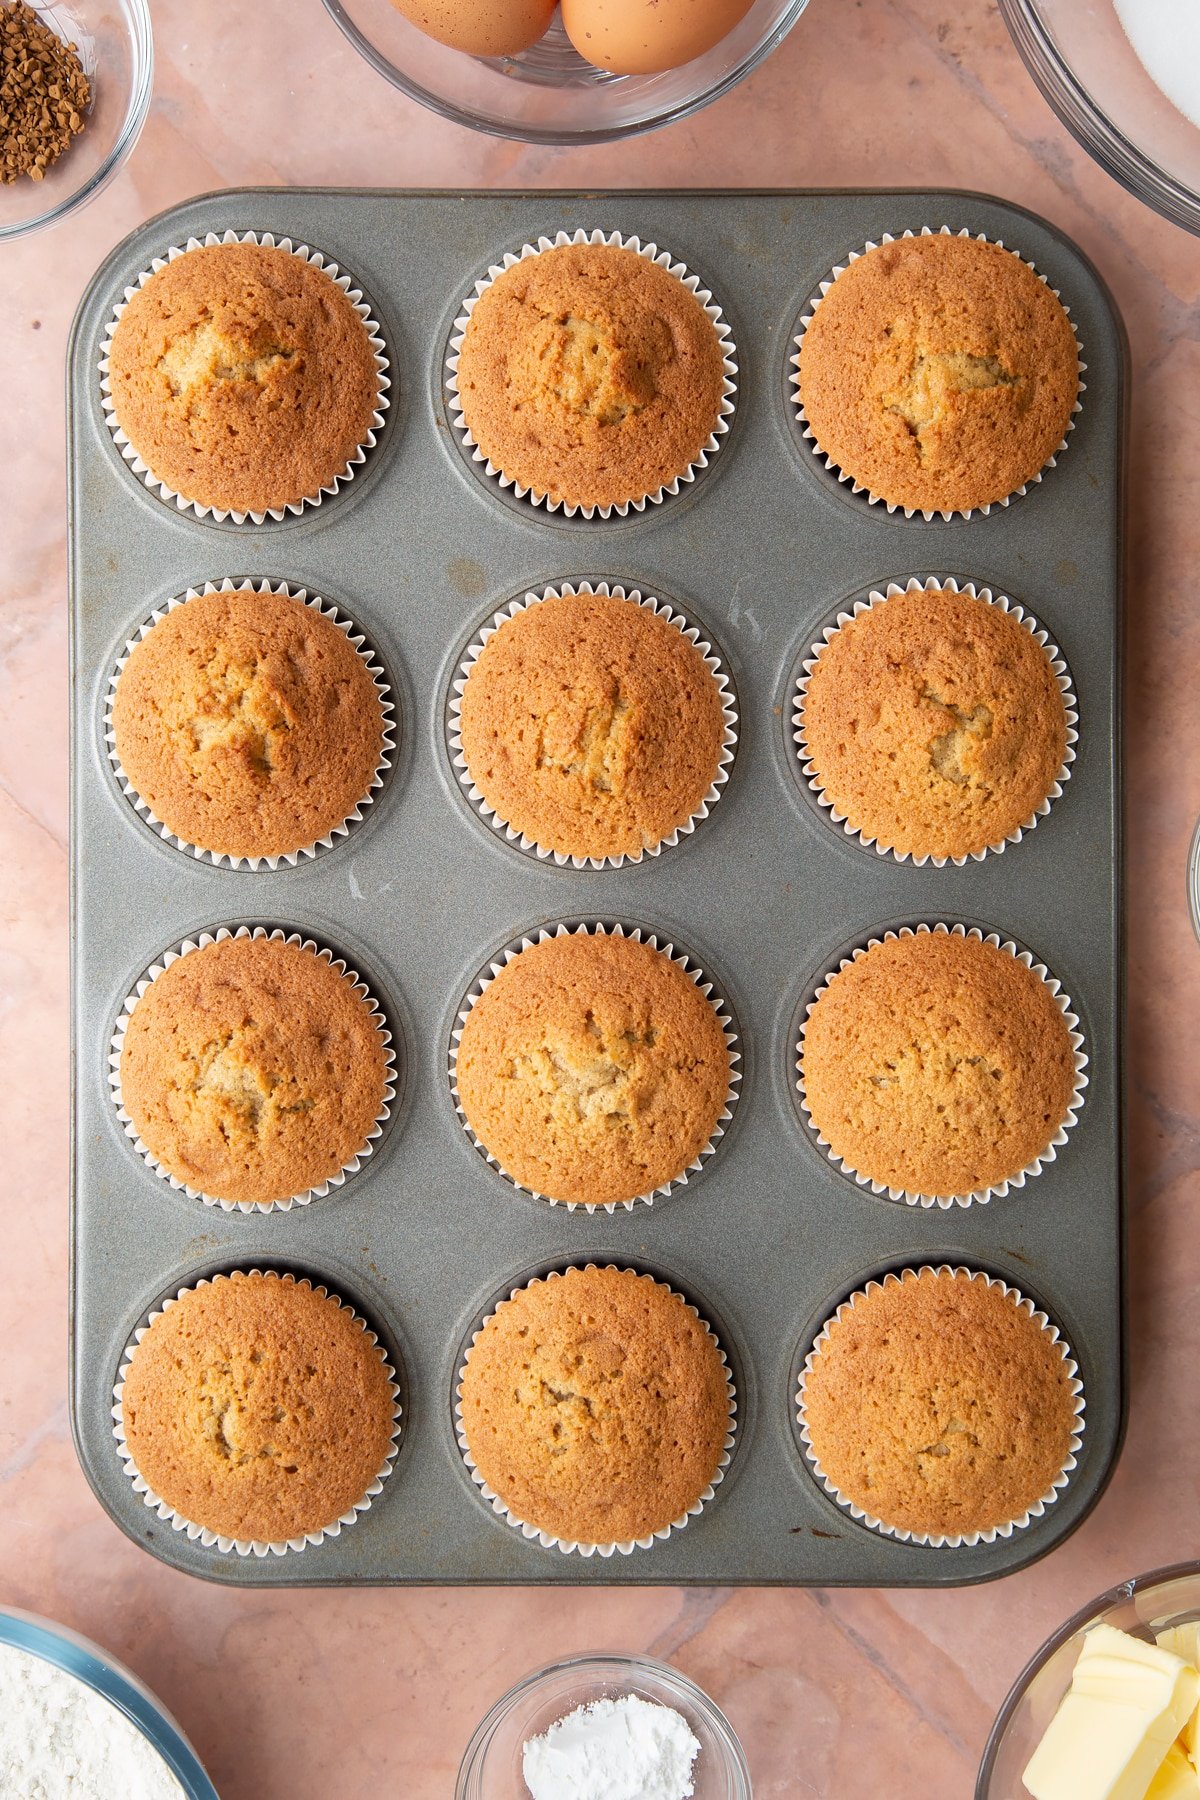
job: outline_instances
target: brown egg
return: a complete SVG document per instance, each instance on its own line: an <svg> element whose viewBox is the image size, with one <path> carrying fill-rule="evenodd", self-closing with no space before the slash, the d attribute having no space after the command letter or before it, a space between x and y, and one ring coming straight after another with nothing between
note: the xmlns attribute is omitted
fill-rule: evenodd
<svg viewBox="0 0 1200 1800"><path fill-rule="evenodd" d="M595 66L617 74L653 73L678 67L705 53L728 34L748 12L754 0L562 0L562 22L577 52Z"/></svg>
<svg viewBox="0 0 1200 1800"><path fill-rule="evenodd" d="M511 56L531 45L544 35L554 14L556 0L392 0L398 11L427 35L452 48L480 57Z"/></svg>

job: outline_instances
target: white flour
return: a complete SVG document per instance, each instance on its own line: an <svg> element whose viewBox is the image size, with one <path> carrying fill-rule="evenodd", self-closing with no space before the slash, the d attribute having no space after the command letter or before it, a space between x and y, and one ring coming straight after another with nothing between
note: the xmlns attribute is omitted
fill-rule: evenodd
<svg viewBox="0 0 1200 1800"><path fill-rule="evenodd" d="M684 1718L670 1708L628 1695L617 1700L601 1699L579 1708L524 1745L523 1775L532 1800L688 1800L694 1793L691 1768L701 1747Z"/></svg>
<svg viewBox="0 0 1200 1800"><path fill-rule="evenodd" d="M184 1800L183 1790L153 1745L116 1707L79 1680L41 1658L11 1646L0 1644L0 1793L4 1800Z"/></svg>
<svg viewBox="0 0 1200 1800"><path fill-rule="evenodd" d="M1200 7L1195 0L1114 0L1116 12L1135 53L1156 85L1192 123L1200 127Z"/></svg>

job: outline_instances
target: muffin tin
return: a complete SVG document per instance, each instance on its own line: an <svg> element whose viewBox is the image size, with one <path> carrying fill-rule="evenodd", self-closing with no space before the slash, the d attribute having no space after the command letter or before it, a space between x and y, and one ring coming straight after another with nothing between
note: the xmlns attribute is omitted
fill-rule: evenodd
<svg viewBox="0 0 1200 1800"><path fill-rule="evenodd" d="M1042 220L1000 202L959 193L450 194L259 189L196 199L141 227L110 254L80 304L69 357L73 744L74 1086L72 1416L79 1456L101 1502L129 1535L176 1568L232 1583L628 1583L957 1584L1009 1572L1048 1551L1085 1516L1108 1478L1123 1424L1118 733L1124 338L1108 297L1081 255ZM1014 505L965 522L889 516L833 482L797 433L787 377L804 302L831 266L870 237L944 223L1001 239L1037 265L1070 305L1088 366L1086 402L1059 465ZM335 259L363 289L387 341L395 402L356 479L316 510L258 527L183 515L139 483L105 427L97 362L113 303L164 246L228 229L286 235ZM515 1190L476 1152L455 1113L446 1062L461 998L497 947L549 923L603 917L687 946L738 1019L742 1095L715 1153L685 1186L631 1212L568 1212ZM478 276L521 243L583 225L658 242L713 290L738 344L738 405L719 457L681 494L625 519L565 519L478 480L451 431L443 366L455 318ZM1087 1103L1056 1163L989 1205L919 1211L854 1187L807 1138L794 1099L795 1026L801 1001L842 954L887 928L937 918L993 929L1033 950L1072 995L1090 1055ZM313 861L253 871L215 867L165 842L125 796L108 760L104 727L109 676L129 636L175 594L229 577L289 582L319 594L369 634L397 699L396 765L360 824ZM187 1540L142 1505L116 1455L110 1407L122 1349L165 1294L230 1266L288 1268L323 1279L367 1317L396 1363L406 1422L393 1475L369 1513L333 1542L260 1562ZM614 581L670 600L719 644L738 694L739 742L720 806L663 855L612 871L559 867L508 844L465 802L447 746L446 711L463 646L501 606L553 582ZM962 868L905 865L857 845L803 797L789 739L795 667L830 616L857 593L913 574L984 583L1030 608L1066 657L1080 708L1078 754L1063 795L1025 841ZM454 1439L453 1390L463 1345L501 1293L574 1259L627 1263L666 1279L710 1320L730 1361L740 1418L726 1480L690 1529L628 1556L567 1558L509 1529L475 1490ZM106 1082L108 1044L126 993L163 951L206 929L248 923L299 929L367 973L397 1041L401 1096L386 1133L363 1168L310 1206L264 1217L210 1209L156 1177L123 1134ZM1046 1309L1079 1359L1089 1420L1078 1466L1060 1500L1027 1529L978 1548L934 1549L890 1540L851 1520L821 1489L802 1457L794 1414L795 1372L829 1312L869 1277L907 1263L967 1263L1007 1280Z"/></svg>

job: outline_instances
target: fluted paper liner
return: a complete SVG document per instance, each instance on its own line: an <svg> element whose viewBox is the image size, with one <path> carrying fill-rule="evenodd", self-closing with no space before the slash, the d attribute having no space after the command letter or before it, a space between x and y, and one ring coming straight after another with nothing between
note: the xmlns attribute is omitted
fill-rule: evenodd
<svg viewBox="0 0 1200 1800"><path fill-rule="evenodd" d="M106 328L99 364L101 400L107 426L121 455L148 489L173 502L179 511L191 511L197 518L260 525L268 519L278 522L337 493L340 486L351 481L375 444L389 406L390 366L381 329L359 289L337 263L308 246L274 234L226 230L222 235L211 231L202 238L190 237L184 245L172 245L125 289ZM146 465L118 423L111 393L110 360L114 330L133 296L165 265L192 251L220 244L249 244L283 251L324 272L347 296L365 327L373 352L378 384L375 407L369 428L344 469L316 492L263 511L245 511L207 506L175 491Z"/></svg>
<svg viewBox="0 0 1200 1800"><path fill-rule="evenodd" d="M645 1537L618 1542L592 1543L561 1539L519 1518L489 1486L478 1471L463 1428L461 1400L462 1386L472 1349L488 1323L496 1316L498 1306L489 1311L471 1338L471 1345L460 1367L455 1386L454 1421L456 1439L470 1478L493 1511L527 1540L535 1540L544 1548L587 1557L609 1558L615 1554L629 1556L637 1549L648 1549L686 1527L705 1507L724 1478L731 1457L737 1426L737 1402L736 1391L725 1352L711 1326L685 1297L653 1276L639 1271L639 1278L663 1286L699 1320L718 1353L725 1372L729 1406L728 1427L719 1463L707 1486L684 1514ZM539 1280L554 1281L566 1271L553 1270L546 1274L509 1291L509 1300ZM599 1265L591 1262L574 1266L595 1270ZM611 1263L602 1266L615 1270L619 1266Z"/></svg>
<svg viewBox="0 0 1200 1800"><path fill-rule="evenodd" d="M738 738L738 716L728 673L719 654L676 607L640 590L606 582L563 582L527 593L495 613L467 649L453 681L447 725L448 745L455 776L479 817L509 843L559 867L613 869L641 862L677 845L681 838L692 833L719 799L733 761ZM724 715L718 765L709 788L692 814L664 838L634 855L580 856L552 850L516 829L491 808L471 777L462 743L460 724L462 696L473 667L490 638L508 621L545 600L594 594L613 597L643 607L674 626L702 657L718 689Z"/></svg>
<svg viewBox="0 0 1200 1800"><path fill-rule="evenodd" d="M117 1383L114 1388L113 1433L124 1470L142 1501L176 1532L185 1532L189 1540L226 1553L262 1558L301 1550L339 1536L343 1526L353 1525L381 1492L384 1480L391 1474L399 1447L402 1411L395 1374L378 1339L355 1309L323 1285L314 1285L310 1280L268 1270L251 1269L245 1273L294 1283L298 1287L310 1289L344 1311L349 1312L379 1354L389 1381L394 1407L393 1431L385 1462L360 1499L330 1524L298 1537L279 1541L237 1539L220 1535L185 1518L151 1490L138 1470L126 1442L123 1414L124 1387L134 1353L152 1324L188 1294L222 1280L235 1279L237 1275L221 1274L181 1289L150 1314L146 1324L136 1330L122 1353Z"/></svg>
<svg viewBox="0 0 1200 1800"><path fill-rule="evenodd" d="M455 1110L468 1138L487 1163L515 1189L570 1212L583 1210L590 1214L600 1210L610 1215L619 1209L630 1211L638 1204L652 1205L654 1201L685 1185L715 1151L731 1119L739 1096L741 1055L737 1029L726 1003L713 993L713 983L689 954L636 927L598 921L571 926L562 922L511 942L477 975L465 997L452 1032L449 1057L449 1083ZM489 1150L470 1125L460 1099L457 1081L457 1060L462 1033L467 1020L478 1000L504 968L525 950L549 939L573 935L613 935L647 943L683 970L709 1002L722 1029L731 1064L725 1101L710 1139L681 1173L650 1191L627 1199L605 1202L580 1202L556 1200L518 1181Z"/></svg>
<svg viewBox="0 0 1200 1800"><path fill-rule="evenodd" d="M1070 777L1078 740L1078 704L1064 657L1032 613L1006 595L968 581L961 585L952 577L913 577L903 585L890 581L885 591L871 590L867 601L857 600L850 612L839 612L835 624L826 629L805 660L794 693L793 737L808 789L834 825L840 825L847 836L880 855L919 867L963 866L969 861L981 862L987 854L1000 854L1009 844L1015 845L1050 812L1052 802L1061 797L1063 785ZM1042 804L1005 838L963 856L914 855L881 843L853 825L826 794L805 743L804 716L808 686L821 655L845 625L888 600L905 593L940 591L962 594L1000 608L1020 624L1044 650L1062 696L1066 721L1066 746L1063 761Z"/></svg>
<svg viewBox="0 0 1200 1800"><path fill-rule="evenodd" d="M934 1548L972 1548L980 1544L989 1545L1027 1527L1057 1501L1076 1467L1085 1425L1085 1402L1082 1385L1071 1349L1047 1314L1022 1295L1019 1290L988 1274L960 1266L926 1264L870 1281L841 1304L823 1326L802 1366L796 1397L797 1415L805 1458L826 1493L857 1522L881 1534L903 1542ZM983 1531L945 1535L917 1533L890 1526L867 1512L836 1488L824 1471L814 1451L805 1418L804 1402L807 1379L834 1323L842 1319L857 1301L891 1285L899 1285L905 1275L930 1273L961 1276L1000 1288L1015 1307L1026 1312L1051 1338L1060 1351L1074 1398L1075 1422L1063 1467L1046 1493L1019 1517Z"/></svg>
<svg viewBox="0 0 1200 1800"><path fill-rule="evenodd" d="M1045 1165L1054 1162L1081 1110L1089 1078L1085 1072L1089 1060L1083 1049L1084 1038L1070 1000L1057 979L1027 951L994 932L985 935L979 928L939 922L887 931L844 956L833 971L826 974L804 1010L805 1020L794 1048L796 1059L796 1087L804 1123L812 1141L822 1150L829 1161L872 1194L926 1209L985 1204L993 1197L1002 1198L1037 1175ZM807 1019L835 976L885 941L930 934L942 934L973 939L1008 953L1041 978L1062 1014L1068 1030L1074 1060L1075 1084L1065 1117L1043 1150L1025 1167L1000 1182L962 1194L940 1197L888 1186L855 1169L847 1160L836 1155L813 1121L806 1101L801 1067Z"/></svg>
<svg viewBox="0 0 1200 1800"><path fill-rule="evenodd" d="M657 246L620 233L578 229L573 232L559 231L554 237L540 236L535 244L525 242L518 253L508 252L480 278L465 299L453 325L446 360L446 389L450 420L458 439L482 473L521 499L568 517L609 519L643 511L648 504L657 505L690 484L720 448L735 409L738 367L736 347L720 306L685 265ZM499 276L524 259L567 245L589 245L623 248L646 258L676 277L701 304L716 332L723 360L723 381L718 416L697 457L672 481L654 491L628 501L601 506L579 505L549 498L547 494L522 485L494 464L479 448L465 420L458 389L457 374L466 329L477 301Z"/></svg>
<svg viewBox="0 0 1200 1800"><path fill-rule="evenodd" d="M123 1131L148 1167L175 1189L223 1211L266 1214L306 1205L341 1185L372 1154L390 1113L396 1090L396 1053L392 1046L392 1034L383 1011L365 981L342 958L298 933L260 925L205 931L162 953L139 979L133 991L125 999L110 1042L108 1083ZM183 956L231 938L263 939L297 946L329 964L365 1002L384 1046L384 1094L367 1139L339 1171L319 1184L272 1202L233 1201L201 1191L175 1177L146 1146L124 1105L119 1071L128 1023L142 997L164 971Z"/></svg>
<svg viewBox="0 0 1200 1800"><path fill-rule="evenodd" d="M205 582L201 588L192 587L154 611L129 639L111 674L106 698L104 728L108 759L123 793L138 814L169 844L208 864L247 871L275 870L282 866L293 867L327 849L364 820L364 808L371 806L393 762L396 727L392 692L380 662L350 618L319 595L289 584L226 578L219 583ZM167 615L195 599L215 593L244 592L293 598L336 626L353 646L372 679L381 710L381 750L369 787L342 821L312 843L285 853L249 857L204 849L172 832L156 815L129 779L119 759L112 716L118 683L133 650Z"/></svg>
<svg viewBox="0 0 1200 1800"><path fill-rule="evenodd" d="M878 240L869 240L862 249L850 252L845 261L834 266L807 304L794 342L795 350L790 359L793 371L789 378L796 417L813 454L823 460L824 467L855 494L864 494L870 506L883 505L889 514L901 510L907 520L919 516L928 522L938 517L945 521L988 515L996 507L1007 508L1014 499L1025 495L1030 487L1041 482L1047 470L1056 466L1057 459L1068 447L1068 440L1082 407L1087 384L1083 379L1086 368L1078 331L1062 296L1032 264L998 239L963 228L956 233L945 224L936 230L924 225L917 233L909 229L899 234L900 239L938 235L972 237L1016 256L1059 300L1075 338L1079 379L1078 388L1064 437L1037 473L1003 499L974 508L941 510L904 507L895 502L888 502L845 471L820 447L800 399L800 361L804 335L812 317L837 278L854 262L880 245L897 241L897 234L883 233Z"/></svg>

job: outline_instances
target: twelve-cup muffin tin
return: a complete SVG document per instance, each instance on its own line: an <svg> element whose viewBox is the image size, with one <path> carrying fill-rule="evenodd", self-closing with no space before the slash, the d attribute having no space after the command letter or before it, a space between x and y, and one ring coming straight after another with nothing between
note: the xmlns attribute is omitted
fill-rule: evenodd
<svg viewBox="0 0 1200 1800"><path fill-rule="evenodd" d="M468 194L259 189L198 198L141 227L110 254L80 304L69 363L73 728L74 1119L72 1413L79 1455L98 1496L126 1532L175 1567L234 1583L536 1582L953 1584L1010 1571L1045 1553L1081 1520L1106 1482L1123 1417L1118 716L1124 341L1110 301L1080 253L1033 214L956 192ZM881 233L948 225L1001 239L1035 264L1069 303L1087 362L1085 405L1058 466L1013 505L967 521L904 520L840 485L803 439L792 411L789 358L804 305L830 267ZM140 484L106 429L97 367L106 324L124 289L168 246L224 230L272 232L332 256L364 291L388 343L394 405L356 478L300 517L238 526L185 515ZM648 1208L571 1213L516 1190L475 1150L456 1114L446 1065L455 1021L476 976L507 943L557 921L615 921L654 933L700 963L736 1018L743 1078L730 1126L700 1172ZM739 367L733 427L693 485L627 519L567 519L507 493L473 466L451 427L444 383L447 347L464 295L506 251L581 225L656 242L700 276L730 320ZM1070 993L1089 1053L1087 1102L1059 1157L1020 1190L968 1208L911 1208L854 1185L807 1136L794 1094L795 1033L803 1001L845 952L889 927L939 919L992 929L1033 951ZM111 1399L123 1347L161 1298L217 1269L268 1265L321 1277L372 1322L398 1368L406 1424L394 1472L370 1511L332 1542L264 1560L208 1549L159 1521L125 1478L112 1436ZM385 666L398 704L395 763L361 822L317 857L272 870L217 868L165 842L125 796L108 760L103 722L111 672L144 619L179 593L228 577L283 581L321 595L362 630ZM456 1445L451 1400L465 1345L493 1302L529 1276L574 1260L619 1261L661 1275L696 1304L726 1349L739 1400L736 1444L726 1478L697 1520L649 1550L586 1560L532 1543L495 1516L473 1486ZM469 804L447 748L446 713L463 648L494 613L528 590L579 578L620 582L676 605L718 650L736 688L740 741L720 804L672 849L616 871L557 867L508 844ZM854 843L803 795L791 737L795 675L805 653L848 600L915 574L984 583L1029 607L1065 655L1080 708L1078 755L1063 795L1021 843L960 868L904 865ZM1061 1499L1027 1529L977 1548L929 1549L876 1535L836 1508L803 1462L793 1406L797 1371L826 1315L871 1274L923 1262L968 1264L1004 1278L1049 1311L1078 1358L1088 1406L1080 1463ZM162 952L207 929L244 923L287 927L345 956L381 1002L398 1043L397 1103L373 1155L341 1185L307 1206L267 1215L222 1211L174 1189L138 1156L109 1099L108 1048L125 997Z"/></svg>

